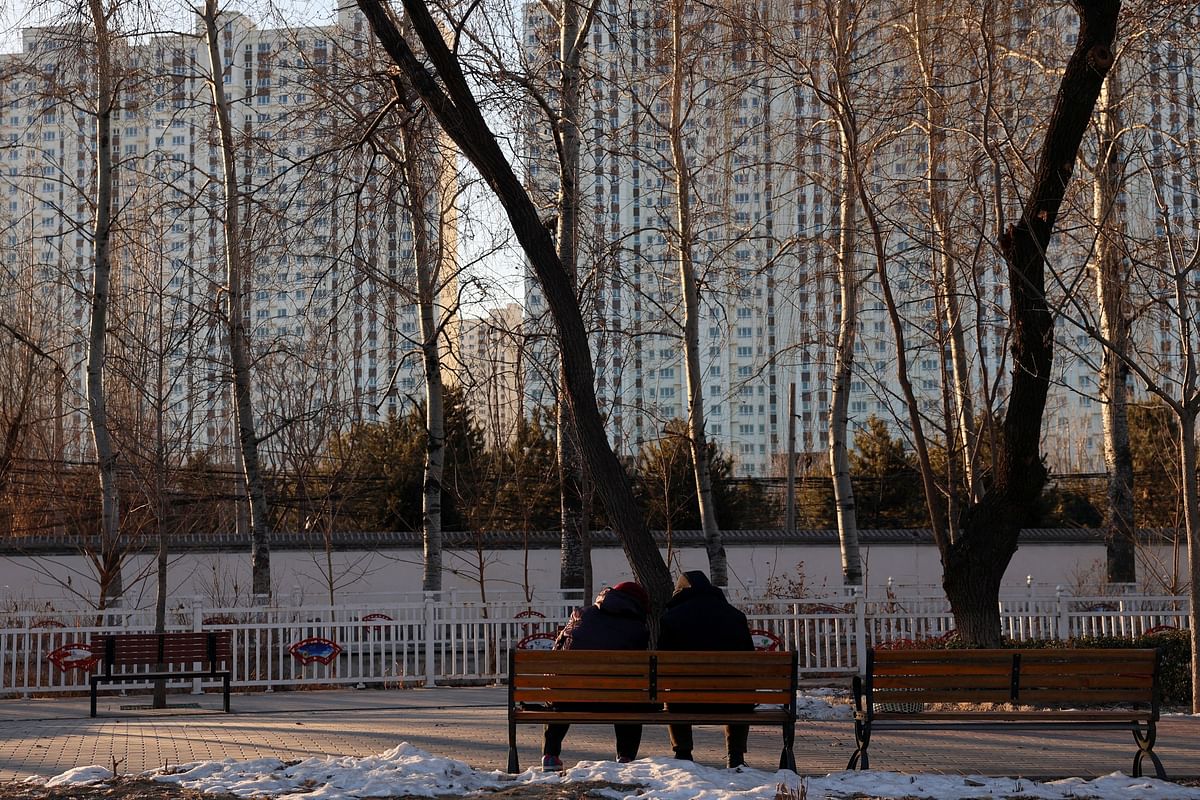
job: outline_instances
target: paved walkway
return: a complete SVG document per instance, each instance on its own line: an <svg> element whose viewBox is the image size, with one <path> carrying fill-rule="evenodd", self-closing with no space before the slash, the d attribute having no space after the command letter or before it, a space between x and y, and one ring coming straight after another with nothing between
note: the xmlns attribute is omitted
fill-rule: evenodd
<svg viewBox="0 0 1200 800"><path fill-rule="evenodd" d="M77 766L98 764L127 773L189 761L272 756L297 760L316 755L370 755L407 741L434 754L456 758L482 769L503 769L507 761L505 691L501 686L433 689L304 691L233 695L233 715L219 713L220 694L170 696L177 707L158 711L124 708L149 703L148 694L101 698L98 718L88 718L87 698L21 699L0 700L0 780L53 775ZM1067 731L958 734L930 730L919 735L880 734L870 748L873 769L1041 777L1093 776L1130 769L1134 747L1131 736L1121 731L1082 733ZM843 769L854 742L850 722L799 722L795 752L800 773L820 774ZM1169 716L1160 725L1158 751L1170 776L1177 778L1200 776L1200 717ZM565 741L564 760L612 758L612 731L598 726L575 727ZM764 728L751 731L749 762L753 767L774 768L779 754L779 732ZM724 754L719 728L698 728L695 755L701 763L720 765ZM540 753L540 728L521 725L518 740L522 767L536 763ZM648 725L640 753L644 756L670 756L666 729Z"/></svg>

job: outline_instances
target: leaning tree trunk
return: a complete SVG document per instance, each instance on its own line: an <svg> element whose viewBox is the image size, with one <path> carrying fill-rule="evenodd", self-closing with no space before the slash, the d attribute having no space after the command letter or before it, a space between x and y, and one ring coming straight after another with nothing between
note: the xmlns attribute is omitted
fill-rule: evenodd
<svg viewBox="0 0 1200 800"><path fill-rule="evenodd" d="M88 0L96 39L96 67L97 85L96 116L97 178L93 227L93 279L86 384L90 423L96 455L101 498L100 545L96 557L100 587L100 606L106 608L118 602L123 592L121 569L122 556L119 538L119 498L116 477L116 455L110 432L104 372L107 350L107 331L110 294L113 175L111 130L115 96L112 57L112 40L108 26L108 15L99 0Z"/></svg>
<svg viewBox="0 0 1200 800"><path fill-rule="evenodd" d="M1040 436L1053 359L1053 320L1045 295L1045 257L1082 140L1110 65L1120 0L1076 0L1080 17L1077 44L1064 70L1059 91L1020 219L1001 234L1000 247L1009 269L1012 387L1003 423L1003 435L992 489L965 511L959 536L942 549L943 585L955 617L958 633L969 645L992 646L1000 642L1001 630L998 596L1001 580L1015 551L1020 530L1032 521L1032 511L1045 483L1047 472L1040 453Z"/></svg>
<svg viewBox="0 0 1200 800"><path fill-rule="evenodd" d="M579 303L567 270L559 259L552 238L485 120L453 53L443 40L441 31L422 0L404 0L404 6L425 51L424 59L417 58L380 0L356 0L382 46L406 76L427 107L496 194L540 284L557 328L562 371L580 448L591 478L604 502L610 524L619 537L636 578L648 588L656 608L661 608L670 594L671 576L646 526L645 519L625 470L610 446L596 400L591 353ZM431 64L441 82L425 67L426 60Z"/></svg>
<svg viewBox="0 0 1200 800"><path fill-rule="evenodd" d="M1094 257L1100 332L1110 344L1103 350L1100 374L1105 463L1107 472L1107 503L1105 527L1107 581L1117 583L1133 583L1136 579L1133 457L1129 438L1127 382L1129 371L1126 360L1130 343L1130 326L1126 311L1127 295L1126 278L1122 273L1122 226L1117 203L1123 176L1120 131L1121 126L1119 70L1114 68L1103 85L1099 99L1098 150L1093 182L1093 221L1097 235Z"/></svg>
<svg viewBox="0 0 1200 800"><path fill-rule="evenodd" d="M223 226L226 254L226 320L232 379L232 396L244 477L250 508L252 587L253 595L264 597L271 595L270 534L267 524L268 510L259 457L258 440L255 430L251 374L244 294L246 252L242 240L242 227L238 196L238 179L235 162L236 151L228 104L224 87L217 29L217 0L205 0L202 20L205 28L210 66L210 85L219 133L223 172L224 208Z"/></svg>
<svg viewBox="0 0 1200 800"><path fill-rule="evenodd" d="M670 99L669 139L675 183L676 207L676 245L682 299L684 304L683 343L687 390L687 420L694 481L712 584L723 587L728 585L727 560L719 526L712 486L709 449L707 444L702 373L699 345L699 294L693 257L694 237L691 212L691 173L684 145L684 114L682 92L686 70L683 59L684 0L672 0L672 85Z"/></svg>

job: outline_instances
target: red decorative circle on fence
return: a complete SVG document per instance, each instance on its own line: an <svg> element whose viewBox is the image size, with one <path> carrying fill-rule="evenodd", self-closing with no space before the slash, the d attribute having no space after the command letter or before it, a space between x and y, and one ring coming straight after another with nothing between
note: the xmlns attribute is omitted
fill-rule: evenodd
<svg viewBox="0 0 1200 800"><path fill-rule="evenodd" d="M750 634L755 646L755 650L760 651L778 652L784 650L784 639L770 630L762 629L751 629Z"/></svg>
<svg viewBox="0 0 1200 800"><path fill-rule="evenodd" d="M394 618L385 613L379 612L374 612L364 615L361 619L362 622L382 621L394 621ZM372 626L372 630L377 634L382 634L384 630L385 626L379 624Z"/></svg>
<svg viewBox="0 0 1200 800"><path fill-rule="evenodd" d="M100 655L94 652L88 643L68 643L59 647L47 655L47 659L52 663L63 673L73 670L91 671L100 659Z"/></svg>
<svg viewBox="0 0 1200 800"><path fill-rule="evenodd" d="M238 620L229 615L215 615L203 619L203 625L227 625L238 624Z"/></svg>
<svg viewBox="0 0 1200 800"><path fill-rule="evenodd" d="M528 609L514 615L514 619L545 619L545 615L533 609ZM527 635L534 633L539 632L542 627L540 623L534 622L522 624L522 629Z"/></svg>
<svg viewBox="0 0 1200 800"><path fill-rule="evenodd" d="M1177 626L1166 624L1158 625L1146 630L1142 635L1151 635L1181 630Z"/></svg>
<svg viewBox="0 0 1200 800"><path fill-rule="evenodd" d="M67 626L57 619L49 618L43 618L31 622L29 628L64 628Z"/></svg>

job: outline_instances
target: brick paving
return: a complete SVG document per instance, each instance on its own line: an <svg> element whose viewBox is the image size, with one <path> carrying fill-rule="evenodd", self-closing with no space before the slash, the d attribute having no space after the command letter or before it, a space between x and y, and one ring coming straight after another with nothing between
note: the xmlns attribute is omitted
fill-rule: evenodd
<svg viewBox="0 0 1200 800"><path fill-rule="evenodd" d="M437 755L461 759L476 768L501 770L507 762L505 690L502 686L433 689L305 691L233 695L233 715L219 713L220 693L202 696L171 695L172 704L200 703L201 708L123 709L119 706L148 703L147 695L101 698L99 718L88 718L87 698L0 699L0 781L53 775L77 766L97 764L128 773L189 761L273 757L294 761L313 756L362 756L379 753L405 741ZM1133 737L1122 731L1083 732L1057 730L1042 732L935 732L878 734L871 746L871 767L885 770L1036 777L1095 776L1132 767ZM801 774L820 774L843 769L854 744L850 722L800 721L794 755ZM1170 715L1160 723L1157 749L1171 778L1200 778L1200 717ZM566 738L564 761L612 758L612 728L576 726ZM765 728L751 731L749 762L754 767L773 768L779 757L779 732ZM695 756L702 764L721 765L724 753L720 728L697 728ZM540 753L540 728L521 725L517 734L522 766L536 764ZM670 750L665 727L649 726L644 731L641 756L669 756Z"/></svg>

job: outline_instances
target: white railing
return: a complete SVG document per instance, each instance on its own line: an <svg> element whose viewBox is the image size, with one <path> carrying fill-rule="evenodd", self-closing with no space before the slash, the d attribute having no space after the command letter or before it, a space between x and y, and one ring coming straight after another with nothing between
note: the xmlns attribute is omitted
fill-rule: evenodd
<svg viewBox="0 0 1200 800"><path fill-rule="evenodd" d="M353 685L406 686L503 681L509 652L530 634L554 634L568 618L572 602L561 599L527 601L520 597L485 602L430 597L420 600L318 606L212 607L199 602L171 611L167 629L181 631L229 630L233 639L233 686L267 689L286 686ZM868 598L859 595L842 598L739 599L752 628L771 631L796 653L804 677L855 673L868 648L902 640L917 641L942 637L953 631L954 620L944 597ZM84 691L89 687L86 668L57 665L51 657L86 656L86 645L98 634L115 631L142 632L154 630L146 611L18 611L0 619L0 696ZM1077 597L1060 593L1001 602L1002 631L1012 640L1063 639L1090 636L1134 637L1159 627L1188 627L1187 597L1117 596ZM296 650L306 641L319 649L315 654ZM177 684L199 690L199 682Z"/></svg>

